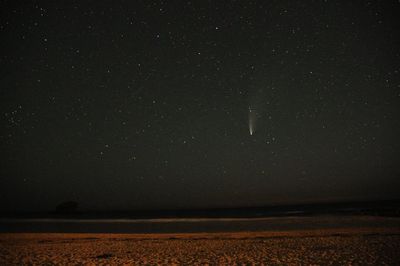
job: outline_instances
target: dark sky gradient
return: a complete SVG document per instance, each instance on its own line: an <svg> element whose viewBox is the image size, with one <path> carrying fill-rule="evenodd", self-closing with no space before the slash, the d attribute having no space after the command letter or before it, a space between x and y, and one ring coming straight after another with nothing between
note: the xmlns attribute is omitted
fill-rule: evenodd
<svg viewBox="0 0 400 266"><path fill-rule="evenodd" d="M337 200L389 199L398 197L400 183L400 2L394 1L278 1L31 1L0 1L0 84L1 92L0 147L1 151L0 196L2 210L38 210L53 209L60 201L77 200L82 208L95 209L179 208L265 205L275 203L319 202ZM249 134L249 106L257 112L256 129L253 135Z"/></svg>

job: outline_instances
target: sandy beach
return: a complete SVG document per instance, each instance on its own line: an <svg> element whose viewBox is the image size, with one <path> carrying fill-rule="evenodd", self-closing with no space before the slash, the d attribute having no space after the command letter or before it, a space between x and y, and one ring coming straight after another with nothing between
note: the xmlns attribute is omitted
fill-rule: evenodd
<svg viewBox="0 0 400 266"><path fill-rule="evenodd" d="M400 228L335 228L331 229L251 232L147 234L116 234L82 233L78 234L70 233L6 233L0 234L0 265L201 265L261 265L400 265Z"/></svg>

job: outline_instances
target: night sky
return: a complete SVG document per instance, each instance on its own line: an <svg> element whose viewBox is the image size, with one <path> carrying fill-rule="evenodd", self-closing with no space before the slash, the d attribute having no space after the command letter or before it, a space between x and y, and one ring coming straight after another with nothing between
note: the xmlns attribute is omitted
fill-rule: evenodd
<svg viewBox="0 0 400 266"><path fill-rule="evenodd" d="M400 4L396 1L136 1L9 1L0 3L0 146L1 152L0 175L0 210L50 210L63 201L76 200L82 209L132 209L249 206L289 203L387 199L398 198L400 185Z"/></svg>

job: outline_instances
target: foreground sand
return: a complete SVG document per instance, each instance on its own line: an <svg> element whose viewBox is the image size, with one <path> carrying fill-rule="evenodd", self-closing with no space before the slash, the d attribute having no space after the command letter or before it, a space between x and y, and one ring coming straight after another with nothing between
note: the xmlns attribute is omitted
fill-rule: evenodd
<svg viewBox="0 0 400 266"><path fill-rule="evenodd" d="M340 229L311 230L303 231L215 233L173 234L57 234L47 233L25 234L18 233L8 234L0 234L0 265L99 265L178 264L182 265L205 264L217 264L232 265L236 264L299 265L339 265L400 265L400 230L396 228L344 228Z"/></svg>

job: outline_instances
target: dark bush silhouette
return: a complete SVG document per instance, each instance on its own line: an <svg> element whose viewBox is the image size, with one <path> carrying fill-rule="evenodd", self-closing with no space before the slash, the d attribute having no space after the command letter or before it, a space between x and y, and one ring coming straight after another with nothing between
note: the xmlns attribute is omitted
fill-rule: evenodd
<svg viewBox="0 0 400 266"><path fill-rule="evenodd" d="M63 202L56 206L56 211L59 212L66 213L73 212L77 211L78 205L78 203L74 201L65 201L67 202Z"/></svg>

